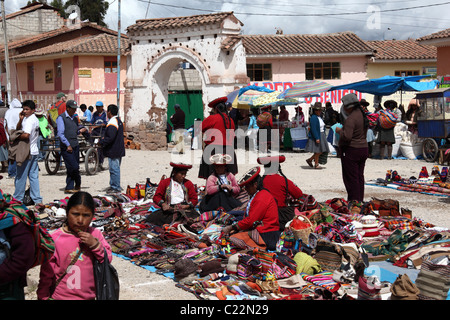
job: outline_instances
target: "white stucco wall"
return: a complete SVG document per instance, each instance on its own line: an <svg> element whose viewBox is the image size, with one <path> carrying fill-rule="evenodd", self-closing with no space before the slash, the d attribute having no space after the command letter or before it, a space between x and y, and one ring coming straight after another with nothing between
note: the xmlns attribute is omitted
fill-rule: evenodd
<svg viewBox="0 0 450 320"><path fill-rule="evenodd" d="M247 84L241 80L246 78L246 59L244 47L240 43L229 51L221 49L221 44L228 36L240 34L240 24L227 19L222 25L209 25L169 30L158 30L145 32L137 34L129 34L132 45L131 52L128 57L127 82L127 87L130 91L131 104L127 107L127 126L136 126L142 121L155 122L156 128L165 126L164 114L167 107L169 77L181 61L186 61L192 64L199 73L202 84L203 102L205 106L214 99L225 95L233 90L235 86L241 86ZM205 108L205 115L210 111Z"/></svg>

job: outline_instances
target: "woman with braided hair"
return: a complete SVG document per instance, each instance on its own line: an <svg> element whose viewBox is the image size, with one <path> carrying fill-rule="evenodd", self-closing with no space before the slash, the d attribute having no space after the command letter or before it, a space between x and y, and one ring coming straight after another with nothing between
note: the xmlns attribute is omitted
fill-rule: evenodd
<svg viewBox="0 0 450 320"><path fill-rule="evenodd" d="M295 199L299 199L303 194L302 190L282 173L280 164L286 160L285 156L273 156L271 157L260 157L256 160L259 164L263 165L265 170L262 179L262 186L272 194L278 206L279 223L280 231L284 230L286 223L292 220L295 215L295 206L289 206L289 198Z"/></svg>
<svg viewBox="0 0 450 320"><path fill-rule="evenodd" d="M222 97L214 100L207 105L212 108L211 112L212 114L202 121L202 126L203 140L205 145L203 151L202 161L200 165L198 177L200 178L207 179L214 171L214 167L210 160L211 156L215 154L227 154L232 157L231 161L227 164L227 171L235 175L238 173L238 170L234 145L235 129L235 124L228 114L226 105L227 97Z"/></svg>

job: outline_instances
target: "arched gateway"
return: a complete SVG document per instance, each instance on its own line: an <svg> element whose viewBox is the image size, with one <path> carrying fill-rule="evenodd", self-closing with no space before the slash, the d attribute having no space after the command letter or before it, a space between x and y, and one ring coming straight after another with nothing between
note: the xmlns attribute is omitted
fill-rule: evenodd
<svg viewBox="0 0 450 320"><path fill-rule="evenodd" d="M127 32L131 45L128 50L127 61L126 97L124 103L124 116L125 130L141 143L142 148L149 150L159 150L167 148L165 132L167 117L169 79L172 73L181 62L187 62L194 67L199 73L202 85L202 105L194 107L203 109L203 115L207 115L209 111L205 107L211 100L229 93L237 87L248 84L249 80L246 73L246 62L245 51L239 36L243 25L231 12L183 17L138 20L135 24L128 27Z"/></svg>

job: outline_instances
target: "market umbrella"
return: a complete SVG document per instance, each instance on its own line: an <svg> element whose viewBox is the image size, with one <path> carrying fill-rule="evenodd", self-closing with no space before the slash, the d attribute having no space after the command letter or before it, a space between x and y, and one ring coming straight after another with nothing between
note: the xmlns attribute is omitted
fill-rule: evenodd
<svg viewBox="0 0 450 320"><path fill-rule="evenodd" d="M403 91L421 91L433 89L438 85L439 81L437 80L433 80L425 82L418 82L430 75L424 75L422 76L396 77L394 76L385 76L380 78L372 79L341 85L331 87L328 91L331 91L344 89L355 90L362 93L367 93L379 96L388 96L400 90Z"/></svg>
<svg viewBox="0 0 450 320"><path fill-rule="evenodd" d="M299 103L298 99L291 98L287 98L283 99L278 98L281 93L282 92L276 91L270 93L266 93L257 98L252 101L252 105L255 106L262 107L260 106L275 105L295 105Z"/></svg>
<svg viewBox="0 0 450 320"><path fill-rule="evenodd" d="M328 91L332 86L326 82L315 80L310 81L306 81L295 83L292 87L288 88L281 93L278 98L296 98L305 97L318 96L322 92Z"/></svg>
<svg viewBox="0 0 450 320"><path fill-rule="evenodd" d="M253 86L247 86L234 91L227 95L227 102L231 102L233 108L245 109L249 109L252 104L253 100L269 92L273 92L273 90L267 88L262 86L257 86L251 85Z"/></svg>

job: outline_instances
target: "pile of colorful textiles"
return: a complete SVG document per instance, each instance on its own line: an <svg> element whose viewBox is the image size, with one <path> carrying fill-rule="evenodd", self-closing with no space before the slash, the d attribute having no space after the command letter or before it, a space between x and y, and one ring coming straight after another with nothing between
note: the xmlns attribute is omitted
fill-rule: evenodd
<svg viewBox="0 0 450 320"><path fill-rule="evenodd" d="M199 213L198 217L188 223L178 222L161 226L149 224L146 218L155 211L161 209L150 199L132 199L125 194L109 195L99 194L94 197L97 207L92 225L102 230L115 255L141 267L173 279L179 287L194 294L198 299L217 300L344 300L367 297L367 292L358 295L359 282L356 275L366 283L366 275L372 262L385 261L398 267L420 269L421 264L431 251L433 257L442 258L450 247L450 232L418 219L406 215L382 216L367 203L349 203L343 199L335 198L318 204L318 209L296 213L307 216L314 227L307 241L297 239L289 226L282 232L275 252L268 251L263 247L251 245L259 243L257 230L248 233L246 238L225 237L220 233L223 227L236 222L237 216L221 210ZM47 229L57 229L64 222L67 197L37 208L36 215ZM384 289L373 296L389 298L389 288L391 284L379 279ZM357 273L362 268L363 274Z"/></svg>
<svg viewBox="0 0 450 320"><path fill-rule="evenodd" d="M385 179L381 178L378 179L374 182L367 182L368 185L387 187L403 191L414 192L439 196L450 197L450 180L447 179L448 173L448 167L442 167L441 169L435 165L432 169L430 175L427 168L424 165L419 172L418 177L413 176L409 178L403 178L398 174L397 170L388 170Z"/></svg>

